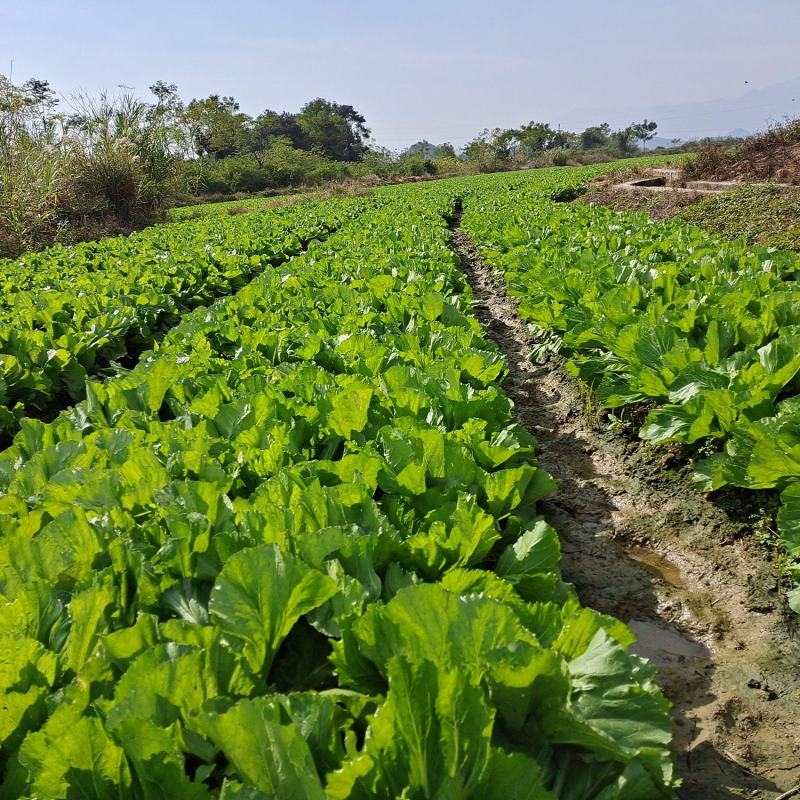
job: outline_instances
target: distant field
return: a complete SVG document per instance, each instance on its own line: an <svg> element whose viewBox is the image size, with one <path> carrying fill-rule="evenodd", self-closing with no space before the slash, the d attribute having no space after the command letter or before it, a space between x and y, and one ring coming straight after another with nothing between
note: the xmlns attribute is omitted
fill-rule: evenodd
<svg viewBox="0 0 800 800"><path fill-rule="evenodd" d="M168 212L168 221L180 221L221 214L228 214L233 215L243 212L249 212L261 210L304 202L311 202L318 198L319 192L307 192L294 194L269 197L257 197L235 200L199 204L172 208Z"/></svg>
<svg viewBox="0 0 800 800"><path fill-rule="evenodd" d="M202 203L172 208L168 212L168 221L180 221L220 214L233 215L299 203L317 201L331 194L323 189L269 197L254 197L236 200ZM587 170L586 174L603 174L614 169L627 168L633 170L643 167L667 163L676 164L685 159L688 154L674 154L670 155L648 155L586 167L560 167L555 169L571 170L580 169ZM506 173L497 173L509 175L510 180L512 175L534 175L548 168L522 170ZM458 179L444 177L439 180L447 181Z"/></svg>
<svg viewBox="0 0 800 800"><path fill-rule="evenodd" d="M0 265L5 290L0 308L0 435L0 645L0 798L137 798L172 796L192 800L418 798L600 800L670 798L677 785L668 703L654 670L635 650L632 613L649 602L642 592L609 609L561 578L562 551L575 561L574 531L541 502L556 489L543 434L551 424L563 448L584 447L563 425L586 412L579 400L562 419L526 421L518 411L534 394L549 398L543 374L577 375L611 442L612 421L628 413L658 456L680 443L691 453L701 489L782 489L783 585L800 576L800 479L795 432L800 424L800 295L797 257L726 241L684 223L567 202L612 170L665 163L662 155L613 163L489 174L378 188L368 196L315 201L315 193L174 208L173 222L131 236L39 252ZM614 495L594 507L591 471L581 501L600 523L637 478L631 437ZM481 317L477 262L510 307L506 324L491 327ZM617 537L658 547L665 534L648 520L619 529ZM696 605L674 601L656 620L684 619ZM509 334L517 325L543 361L530 372L531 348ZM677 685L696 679L694 666L680 662ZM612 553L611 541L598 533L591 547Z"/></svg>

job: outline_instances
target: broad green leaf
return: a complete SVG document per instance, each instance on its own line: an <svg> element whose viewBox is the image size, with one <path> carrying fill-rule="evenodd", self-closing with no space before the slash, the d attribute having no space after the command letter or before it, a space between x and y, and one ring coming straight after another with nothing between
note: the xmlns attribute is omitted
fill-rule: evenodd
<svg viewBox="0 0 800 800"><path fill-rule="evenodd" d="M347 439L351 438L352 434L363 430L367 422L368 412L373 394L373 390L359 383L353 383L335 395L331 399L332 409L327 417L328 425L333 432Z"/></svg>
<svg viewBox="0 0 800 800"><path fill-rule="evenodd" d="M64 663L66 668L78 674L97 646L99 637L104 633L107 627L106 612L116 599L116 592L107 574L104 579L96 581L92 586L74 595L68 606L70 626L64 652Z"/></svg>
<svg viewBox="0 0 800 800"><path fill-rule="evenodd" d="M334 595L337 589L334 580L317 570L307 567L292 557L283 553L276 545L265 545L241 551L229 559L219 576L212 592L209 607L211 618L234 646L240 650L252 669L268 675L277 649L301 616L320 606Z"/></svg>
<svg viewBox="0 0 800 800"><path fill-rule="evenodd" d="M12 753L28 731L37 729L46 717L45 699L56 678L57 670L57 659L55 654L47 650L35 639L0 635L0 710L0 752Z"/></svg>
<svg viewBox="0 0 800 800"><path fill-rule="evenodd" d="M113 743L96 717L82 715L82 708L71 705L61 705L39 732L30 734L22 744L19 757L20 762L27 774L31 795L46 800L61 800L65 798L92 798L98 800L118 800L131 794L131 776L122 749Z"/></svg>
<svg viewBox="0 0 800 800"><path fill-rule="evenodd" d="M518 467L499 470L488 475L485 482L485 488L489 510L495 517L502 518L518 507L524 501L531 506L537 501L553 491L555 484L551 477L544 471L528 465L523 465Z"/></svg>
<svg viewBox="0 0 800 800"><path fill-rule="evenodd" d="M121 722L114 728L114 737L122 747L144 796L148 800L199 800L212 797L205 785L191 781L187 776L184 754L181 749L181 730L176 726L162 728L148 720L131 718Z"/></svg>
<svg viewBox="0 0 800 800"><path fill-rule="evenodd" d="M484 668L487 653L512 648L521 641L536 642L535 637L524 629L517 616L510 608L497 601L478 595L462 597L437 585L423 584L401 589L386 606L372 605L353 627L343 632L341 642L334 644L333 659L342 682L353 680L355 688L370 691L374 688L359 686L359 676L363 673L358 659L368 659L385 678L387 661L395 655L411 660L427 659L446 669L457 665L459 669L480 671Z"/></svg>
<svg viewBox="0 0 800 800"><path fill-rule="evenodd" d="M110 731L132 720L148 721L162 728L166 728L185 718L208 699L218 695L217 679L208 665L205 653L199 647L169 643L155 646L136 658L116 684L113 699L106 703L106 723Z"/></svg>
<svg viewBox="0 0 800 800"><path fill-rule="evenodd" d="M407 662L395 656L387 665L389 688L386 700L372 719L363 752L344 764L341 770L329 776L326 795L333 800L368 797L393 798L404 796L437 797L482 797L482 778L487 768L493 719L484 690L456 669L445 673L430 661Z"/></svg>
<svg viewBox="0 0 800 800"><path fill-rule="evenodd" d="M325 800L325 795L308 745L294 723L281 721L281 708L277 698L268 696L240 702L223 712L204 711L196 715L192 722L194 727L214 742L233 766L238 776L257 789L278 800Z"/></svg>

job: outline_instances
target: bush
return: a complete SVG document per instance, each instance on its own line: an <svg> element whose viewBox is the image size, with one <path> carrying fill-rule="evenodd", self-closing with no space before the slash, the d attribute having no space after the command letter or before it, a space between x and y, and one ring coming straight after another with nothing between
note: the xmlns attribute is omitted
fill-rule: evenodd
<svg viewBox="0 0 800 800"><path fill-rule="evenodd" d="M688 179L736 180L755 181L775 181L783 183L800 184L800 117L771 125L767 130L746 139L731 141L709 141L684 165L683 176Z"/></svg>
<svg viewBox="0 0 800 800"><path fill-rule="evenodd" d="M350 167L344 163L332 161L319 153L294 148L288 140L278 139L273 142L267 150L251 156L234 156L219 160L206 158L188 162L187 170L199 183L199 190L205 194L218 194L253 193L271 189L285 188L303 185L314 185L350 176Z"/></svg>
<svg viewBox="0 0 800 800"><path fill-rule="evenodd" d="M48 127L39 124L39 109L22 87L16 87L0 75L0 256L9 257L28 249L38 248L53 240L58 224L58 212L61 199L68 193L62 155L57 136Z"/></svg>
<svg viewBox="0 0 800 800"><path fill-rule="evenodd" d="M358 177L377 176L383 178L387 178L399 174L400 169L397 157L393 155L390 151L383 149L369 149L365 153L362 159L358 164L353 166L352 171L354 175Z"/></svg>
<svg viewBox="0 0 800 800"><path fill-rule="evenodd" d="M70 119L68 167L75 184L80 212L94 216L113 215L125 226L141 226L158 219L162 210L173 202L185 187L181 159L175 152L179 137L161 109L127 95L115 99L102 94L97 98L79 98L79 114Z"/></svg>
<svg viewBox="0 0 800 800"><path fill-rule="evenodd" d="M272 188L306 185L314 185L327 181L342 178L348 176L348 168L346 164L330 160L320 153L294 148L287 140L277 139L263 155L262 167Z"/></svg>
<svg viewBox="0 0 800 800"><path fill-rule="evenodd" d="M401 161L401 165L402 173L407 175L418 176L433 175L437 173L437 168L432 159L427 157L421 153L415 153L405 156Z"/></svg>
<svg viewBox="0 0 800 800"><path fill-rule="evenodd" d="M434 157L433 164L436 169L436 174L447 175L461 175L469 173L473 170L462 160L454 156L447 156L445 157Z"/></svg>
<svg viewBox="0 0 800 800"><path fill-rule="evenodd" d="M128 231L160 219L165 208L188 188L180 154L180 133L162 107L149 105L129 96L78 99L79 113L67 118L48 114L53 105L46 83L30 81L25 87L16 87L0 75L0 255L12 257L28 249L37 249L56 241L73 242L89 237Z"/></svg>

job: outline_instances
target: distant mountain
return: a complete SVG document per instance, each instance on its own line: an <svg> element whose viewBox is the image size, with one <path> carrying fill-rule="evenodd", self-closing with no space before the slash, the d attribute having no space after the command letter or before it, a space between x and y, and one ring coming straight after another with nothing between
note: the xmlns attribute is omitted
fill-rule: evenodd
<svg viewBox="0 0 800 800"><path fill-rule="evenodd" d="M800 117L800 76L786 81L755 89L751 89L736 97L714 99L706 102L644 108L633 118L645 117L658 121L661 133L670 134L674 131L685 140L707 137L726 136L747 137L754 131L764 130L771 122L781 121L786 117Z"/></svg>
<svg viewBox="0 0 800 800"><path fill-rule="evenodd" d="M645 118L656 121L659 126L659 140L679 137L684 141L708 137L747 136L756 131L764 130L772 122L782 121L786 117L800 117L800 75L782 82L748 90L736 96L691 103L666 105L643 105L613 109L576 112L572 115L567 115L561 120L576 131L586 125L588 120L601 118L607 121L615 128L621 128L636 120Z"/></svg>
<svg viewBox="0 0 800 800"><path fill-rule="evenodd" d="M701 137L692 137L687 139L681 138L677 143L670 138L657 136L647 142L646 147L647 151L655 150L659 148L671 148L684 142L690 141L694 138L703 138ZM726 138L732 138L741 139L750 137L753 134L742 128L736 128L723 135Z"/></svg>
<svg viewBox="0 0 800 800"><path fill-rule="evenodd" d="M410 154L421 154L428 158L432 158L437 148L436 146L426 140L422 140L408 147L405 153Z"/></svg>

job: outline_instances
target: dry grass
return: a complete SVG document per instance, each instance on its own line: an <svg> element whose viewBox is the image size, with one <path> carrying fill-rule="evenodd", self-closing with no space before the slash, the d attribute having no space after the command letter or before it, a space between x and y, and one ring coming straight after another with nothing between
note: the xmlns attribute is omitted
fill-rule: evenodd
<svg viewBox="0 0 800 800"><path fill-rule="evenodd" d="M771 126L766 132L744 140L731 146L713 145L701 148L695 157L684 164L684 178L691 180L703 179L775 182L800 185L800 118Z"/></svg>
<svg viewBox="0 0 800 800"><path fill-rule="evenodd" d="M182 163L176 152L180 135L160 110L126 95L118 97L76 98L73 115L47 117L47 109L33 102L26 91L0 76L0 257L11 257L58 242L69 243L130 231L162 219L164 210L184 187Z"/></svg>
<svg viewBox="0 0 800 800"><path fill-rule="evenodd" d="M781 188L771 185L763 186L743 185L730 191L705 197L677 192L640 192L615 190L606 182L597 182L576 202L607 206L615 211L645 213L655 220L680 218L713 234L728 239L744 238L751 243L787 250L800 251L800 188Z"/></svg>
<svg viewBox="0 0 800 800"><path fill-rule="evenodd" d="M637 192L616 190L607 186L593 188L581 198L578 202L606 206L616 211L645 212L653 219L660 220L668 219L678 215L688 206L696 204L700 198L696 195L689 195L679 192Z"/></svg>

